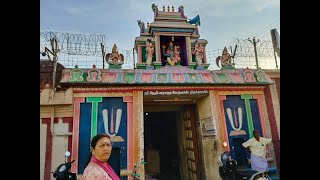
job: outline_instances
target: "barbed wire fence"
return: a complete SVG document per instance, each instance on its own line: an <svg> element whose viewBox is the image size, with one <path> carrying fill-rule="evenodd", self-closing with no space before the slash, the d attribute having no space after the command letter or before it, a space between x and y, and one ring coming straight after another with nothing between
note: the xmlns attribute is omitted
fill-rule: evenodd
<svg viewBox="0 0 320 180"><path fill-rule="evenodd" d="M100 46L106 44L105 39L105 35L101 34L77 34L58 32L44 31L40 33L40 52L44 52L45 47L51 49L50 40L51 38L56 37L59 49L58 62L67 68L72 68L76 65L82 68L91 68L94 63L97 68L103 68L102 48L106 54L112 51L112 47ZM132 50L118 49L118 52L124 55L125 58L124 63L122 66L123 69L134 69ZM40 59L48 59L48 58L40 53ZM108 69L108 64L105 60L104 66Z"/></svg>
<svg viewBox="0 0 320 180"><path fill-rule="evenodd" d="M251 69L255 69L256 68L256 64L254 48L253 44L247 39L240 39L237 38L233 39L229 46L226 46L229 53L231 54L231 48L233 52L235 47L237 44L236 54L234 58L235 67L238 68L245 68L247 67ZM260 40L257 43L256 49L257 53L257 58L259 63L259 67L263 69L280 69L280 59L279 57L275 55L272 42L271 40ZM222 55L223 49L216 49L218 50L207 51L206 56L207 54L207 62L210 63L209 69L220 69L216 64L216 59L217 57Z"/></svg>
<svg viewBox="0 0 320 180"><path fill-rule="evenodd" d="M82 68L92 68L93 63L98 68L103 69L102 47L101 44L105 45L105 36L102 34L75 34L59 32L44 31L40 33L40 52L45 52L44 51L45 47L51 49L50 40L51 38L56 37L58 43L58 47L60 51L58 57L58 62L67 68L72 68L76 65ZM256 62L253 44L247 39L242 39L234 38L229 45L226 46L229 53L233 52L236 45L238 46L235 54L234 61L236 68L245 68L256 69ZM276 56L274 52L271 36L268 36L271 38L264 40L260 40L256 44L257 56L260 68L265 69L280 69L280 57ZM121 69L134 69L137 58L137 54L134 49L118 49L119 53L124 54L125 59ZM221 69L216 65L216 58L222 55L224 46L222 49L217 49L213 50L207 49L206 54L207 61L210 65L208 69L213 70ZM104 46L104 53L110 53L112 48ZM108 69L108 64L105 60L104 67ZM40 59L46 59L48 58L43 56L40 54Z"/></svg>

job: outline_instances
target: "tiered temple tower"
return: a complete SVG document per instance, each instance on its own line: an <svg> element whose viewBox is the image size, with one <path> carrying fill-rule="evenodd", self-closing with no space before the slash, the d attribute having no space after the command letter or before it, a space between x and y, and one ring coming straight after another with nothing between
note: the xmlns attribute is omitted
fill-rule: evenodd
<svg viewBox="0 0 320 180"><path fill-rule="evenodd" d="M205 47L208 42L204 39L199 39L200 37L197 26L200 25L200 19L198 15L193 19L188 21L187 17L185 15L183 6L179 6L178 11L174 11L173 5L170 12L170 6L167 7L167 12L165 6L163 6L163 11L158 10L158 5L152 4L152 9L154 13L154 21L145 25L143 21L138 20L138 24L140 28L140 36L135 38L135 49L138 54L138 59L136 65L138 69L158 69L164 66L170 65L173 66L187 66L191 69L207 69L209 65L205 55ZM179 52L180 60L171 63L167 61L169 54L167 53L172 41L172 50L176 45ZM196 63L196 56L193 52L196 41L203 47L203 56L200 63ZM154 53L152 53L152 58L151 62L147 63L148 52L147 47L149 42L151 43L154 49Z"/></svg>

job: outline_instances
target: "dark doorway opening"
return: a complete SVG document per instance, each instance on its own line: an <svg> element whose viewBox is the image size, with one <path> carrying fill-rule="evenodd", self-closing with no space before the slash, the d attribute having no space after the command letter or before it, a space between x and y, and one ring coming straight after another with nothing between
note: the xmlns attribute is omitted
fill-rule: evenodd
<svg viewBox="0 0 320 180"><path fill-rule="evenodd" d="M166 111L164 112L144 112L144 129L145 155L147 156L148 149L150 144L152 144L152 149L159 150L160 162L160 173L153 176L152 177L158 180L180 180L178 145L177 138L177 130L176 111ZM148 167L148 160L146 165ZM147 169L146 172L148 174Z"/></svg>

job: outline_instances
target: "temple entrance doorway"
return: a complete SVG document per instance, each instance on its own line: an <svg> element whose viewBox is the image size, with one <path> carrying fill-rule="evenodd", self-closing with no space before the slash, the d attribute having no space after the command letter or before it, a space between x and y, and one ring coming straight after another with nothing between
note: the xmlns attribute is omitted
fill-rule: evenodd
<svg viewBox="0 0 320 180"><path fill-rule="evenodd" d="M192 100L192 102L188 104L184 103L166 104L161 103L157 105L152 105L147 102L144 102L144 146L145 159L147 163L145 169L147 176L159 180L195 180L200 179L199 152L197 136L195 124L195 116L196 108L195 101Z"/></svg>
<svg viewBox="0 0 320 180"><path fill-rule="evenodd" d="M145 170L147 174L156 179L180 179L179 164L179 158L178 145L177 134L176 111L163 111L161 112L145 112L144 120L145 146L145 159L147 162Z"/></svg>

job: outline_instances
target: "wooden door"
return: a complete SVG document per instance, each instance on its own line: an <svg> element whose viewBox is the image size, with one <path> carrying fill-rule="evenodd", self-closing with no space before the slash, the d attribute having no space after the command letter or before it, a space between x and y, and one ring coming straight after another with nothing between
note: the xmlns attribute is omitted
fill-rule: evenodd
<svg viewBox="0 0 320 180"><path fill-rule="evenodd" d="M183 124L185 136L185 156L187 160L188 178L190 180L200 180L199 161L198 150L195 126L195 123L193 109L192 107L185 109L183 113Z"/></svg>

